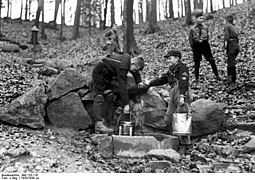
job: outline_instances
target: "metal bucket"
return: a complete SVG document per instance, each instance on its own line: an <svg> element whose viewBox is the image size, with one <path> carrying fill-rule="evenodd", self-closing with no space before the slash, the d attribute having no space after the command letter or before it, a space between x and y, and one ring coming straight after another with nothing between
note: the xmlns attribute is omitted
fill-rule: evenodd
<svg viewBox="0 0 255 180"><path fill-rule="evenodd" d="M188 107L188 113L176 113L176 111L173 115L172 128L172 134L175 135L181 136L184 135L191 135L192 131L192 117L189 112L190 112L189 106L186 104Z"/></svg>
<svg viewBox="0 0 255 180"><path fill-rule="evenodd" d="M135 128L136 122L131 122L131 115L134 116L135 120L136 119L135 115L131 113L130 114L130 121L120 121L121 118L123 114L120 115L117 122L118 122L118 127L119 133L118 133L121 137L121 135L124 136L134 136L135 130Z"/></svg>

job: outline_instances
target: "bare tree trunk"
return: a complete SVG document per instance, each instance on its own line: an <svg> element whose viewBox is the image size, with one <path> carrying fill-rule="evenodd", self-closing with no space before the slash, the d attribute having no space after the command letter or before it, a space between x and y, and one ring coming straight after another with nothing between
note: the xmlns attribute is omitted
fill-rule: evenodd
<svg viewBox="0 0 255 180"><path fill-rule="evenodd" d="M202 9L203 11L203 1L205 0L200 0L200 2L198 4L198 9Z"/></svg>
<svg viewBox="0 0 255 180"><path fill-rule="evenodd" d="M91 16L92 18L91 11L91 0L88 0L89 6L89 35L91 35L91 25L92 27L91 22Z"/></svg>
<svg viewBox="0 0 255 180"><path fill-rule="evenodd" d="M170 18L174 18L173 4L173 1L171 0L169 0L169 10Z"/></svg>
<svg viewBox="0 0 255 180"><path fill-rule="evenodd" d="M106 22L107 14L108 0L105 0L104 14L104 16L103 29L107 28L106 27Z"/></svg>
<svg viewBox="0 0 255 180"><path fill-rule="evenodd" d="M222 0L223 8L224 10L225 6L225 0Z"/></svg>
<svg viewBox="0 0 255 180"><path fill-rule="evenodd" d="M63 16L63 8L64 10L63 5L63 1L62 0L60 1L61 9L61 22L60 35L60 41L63 41L63 22L64 24L63 19L64 21ZM54 20L56 24L55 17L54 19ZM59 8L59 7L58 6L58 8Z"/></svg>
<svg viewBox="0 0 255 180"><path fill-rule="evenodd" d="M111 0L111 25L112 27L115 23L115 7L114 0Z"/></svg>
<svg viewBox="0 0 255 180"><path fill-rule="evenodd" d="M20 25L22 23L22 19L23 11L23 0L21 0L21 5L20 18ZM0 15L1 15L1 14L0 13Z"/></svg>
<svg viewBox="0 0 255 180"><path fill-rule="evenodd" d="M124 52L125 52L133 56L133 57L136 56L141 53L140 49L138 47L136 41L134 37L133 17L133 4L134 0L124 0L125 4L126 12L126 19L125 23L126 23L125 27L124 40Z"/></svg>
<svg viewBox="0 0 255 180"><path fill-rule="evenodd" d="M186 4L185 2L186 6L185 8L186 10L185 9L186 17L186 23L187 25L191 25L192 24L191 11L191 6L190 2L191 4L190 0L186 0Z"/></svg>
<svg viewBox="0 0 255 180"><path fill-rule="evenodd" d="M46 39L47 37L45 34L45 30L44 17L44 0L40 0L43 1L40 3L42 3L41 7L42 5L42 17L41 30L41 39Z"/></svg>
<svg viewBox="0 0 255 180"><path fill-rule="evenodd" d="M28 0L26 0L25 11L25 21L29 19L27 17L28 15Z"/></svg>
<svg viewBox="0 0 255 180"><path fill-rule="evenodd" d="M139 16L139 24L142 23L143 23L143 0L139 0L138 6Z"/></svg>
<svg viewBox="0 0 255 180"><path fill-rule="evenodd" d="M7 14L6 18L8 19L9 18L9 14L10 4L10 0L7 0Z"/></svg>
<svg viewBox="0 0 255 180"><path fill-rule="evenodd" d="M62 0L55 0L55 5L54 14L54 18L53 22L54 28L57 28L57 23L56 22L59 9L59 6Z"/></svg>
<svg viewBox="0 0 255 180"><path fill-rule="evenodd" d="M79 33L80 19L81 2L83 0L77 0L77 4L75 14L74 24L73 35L72 39L74 39L74 40L78 38L79 37Z"/></svg>
<svg viewBox="0 0 255 180"><path fill-rule="evenodd" d="M178 0L178 9L177 7L178 11L178 19L180 16L180 9L179 11L180 7L180 0Z"/></svg>
<svg viewBox="0 0 255 180"><path fill-rule="evenodd" d="M198 0L193 0L194 9L199 9L198 4Z"/></svg>
<svg viewBox="0 0 255 180"><path fill-rule="evenodd" d="M149 26L146 32L146 34L150 34L160 31L159 27L157 25L157 0L151 0L150 5L150 15Z"/></svg>
<svg viewBox="0 0 255 180"><path fill-rule="evenodd" d="M31 6L32 0L29 0L29 19L30 21L31 11Z"/></svg>
<svg viewBox="0 0 255 180"><path fill-rule="evenodd" d="M214 1L210 0L210 11L213 12L213 2Z"/></svg>
<svg viewBox="0 0 255 180"><path fill-rule="evenodd" d="M146 0L146 22L149 22L150 18L150 0Z"/></svg>
<svg viewBox="0 0 255 180"><path fill-rule="evenodd" d="M184 13L183 8L183 0L181 0L181 16L182 18Z"/></svg>
<svg viewBox="0 0 255 180"><path fill-rule="evenodd" d="M1 14L2 10L1 12L2 8L2 0L0 0L0 18L1 16ZM1 33L1 29L2 25L1 22L1 17L0 19L0 40L2 35Z"/></svg>

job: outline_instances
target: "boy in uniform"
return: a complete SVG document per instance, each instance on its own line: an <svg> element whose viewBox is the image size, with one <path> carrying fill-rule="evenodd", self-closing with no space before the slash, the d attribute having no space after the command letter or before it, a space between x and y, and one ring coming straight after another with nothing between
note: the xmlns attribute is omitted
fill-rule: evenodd
<svg viewBox="0 0 255 180"><path fill-rule="evenodd" d="M240 51L238 42L239 42L238 36L239 34L238 30L234 25L233 20L234 22L234 17L231 15L229 15L225 17L226 24L224 28L224 48L226 49L227 57L228 57L227 64L227 77L228 83L230 90L235 88L236 86L236 62L235 60L239 52Z"/></svg>
<svg viewBox="0 0 255 180"><path fill-rule="evenodd" d="M170 91L170 99L168 103L168 108L165 117L165 122L167 125L169 129L170 133L172 133L172 128L173 114L178 110L179 112L188 113L189 109L191 109L186 106L185 107L185 103L190 107L192 100L192 93L190 88L189 87L189 72L188 68L185 64L181 62L181 58L182 56L180 51L172 50L171 50L164 56L169 64L169 71L160 77L150 81L148 85L148 87L157 86L163 85L169 83L169 84L172 88ZM181 143L180 149L188 147L191 143L190 136L181 136L180 139L180 145Z"/></svg>
<svg viewBox="0 0 255 180"><path fill-rule="evenodd" d="M208 61L210 64L214 74L217 80L221 80L221 78L219 76L218 71L216 66L215 61L213 57L211 52L211 48L209 42L208 43L209 38L209 34L208 29L204 24L203 26L204 19L203 12L199 12L195 14L195 22L194 26L190 29L189 36L189 42L191 47L193 51L195 67L195 72L194 70L195 76L195 83L198 83L199 81L199 73L200 63L202 59L202 54L205 58L207 62Z"/></svg>
<svg viewBox="0 0 255 180"><path fill-rule="evenodd" d="M121 55L111 55L111 57L107 57L102 59L96 66L93 70L92 74L92 78L91 89L94 96L93 110L96 117L97 121L95 125L95 130L97 133L101 133L105 134L113 132L113 129L107 127L104 123L106 120L106 116L105 118L102 111L103 109L103 105L105 100L110 101L113 103L114 95L112 91L112 85L111 83L113 78L116 78L119 84L119 92L121 99L121 106L124 107L124 113L129 113L129 99L127 85L127 73L130 72L134 77L136 84L142 83L141 78L139 71L141 71L144 67L144 59L140 56L132 58L127 54L123 54Z"/></svg>

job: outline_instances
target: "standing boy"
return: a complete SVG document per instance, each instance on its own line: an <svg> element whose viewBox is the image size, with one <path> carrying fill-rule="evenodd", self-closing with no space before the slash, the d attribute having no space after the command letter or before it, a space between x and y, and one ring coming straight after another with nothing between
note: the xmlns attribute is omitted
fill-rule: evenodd
<svg viewBox="0 0 255 180"><path fill-rule="evenodd" d="M157 78L149 82L148 87L157 86L169 83L169 84L172 88L170 91L170 99L168 103L168 108L165 117L165 123L166 123L168 127L170 132L172 133L172 129L173 113L177 110L180 112L188 113L189 109L183 104L185 103L190 107L192 100L192 93L190 88L189 87L189 72L188 68L185 64L181 62L181 58L182 56L180 51L171 50L164 56L166 60L169 65L169 71L165 74L164 74L159 78ZM181 148L184 148L192 144L191 143L190 136L181 136L180 139Z"/></svg>
<svg viewBox="0 0 255 180"><path fill-rule="evenodd" d="M199 81L199 73L200 63L202 59L202 54L205 58L207 62L208 61L210 64L214 74L217 80L221 80L221 78L219 76L218 71L216 66L215 61L213 57L211 52L211 48L209 42L208 43L209 38L209 34L208 29L204 24L203 26L204 19L203 12L199 12L195 14L195 25L190 29L189 36L189 42L191 47L193 51L195 67L195 82L198 83Z"/></svg>
<svg viewBox="0 0 255 180"><path fill-rule="evenodd" d="M110 57L102 59L96 66L93 70L92 75L92 81L91 86L92 92L94 96L93 110L96 117L97 121L95 125L95 132L105 134L113 132L113 129L109 128L105 125L106 117L104 117L102 110L105 100L113 102L114 96L112 90L111 92L112 86L111 82L113 78L117 78L119 85L119 92L121 99L122 107L124 107L124 113L129 113L129 99L127 85L127 73L130 72L134 76L136 84L141 83L141 77L139 72L144 68L144 61L142 57L136 57L132 58L126 54L120 55L113 55ZM110 103L108 108L110 108Z"/></svg>
<svg viewBox="0 0 255 180"><path fill-rule="evenodd" d="M234 19L233 15L229 15L225 17L226 24L224 28L224 48L226 49L227 57L228 57L227 64L227 77L228 83L230 90L235 88L236 86L236 62L235 60L240 50L239 49L238 41L239 41L238 37L239 33L237 28L235 27L233 23Z"/></svg>

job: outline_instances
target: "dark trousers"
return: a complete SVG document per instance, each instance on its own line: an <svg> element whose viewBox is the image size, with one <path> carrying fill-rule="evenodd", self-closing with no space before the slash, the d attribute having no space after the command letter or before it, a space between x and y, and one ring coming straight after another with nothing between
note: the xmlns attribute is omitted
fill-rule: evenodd
<svg viewBox="0 0 255 180"><path fill-rule="evenodd" d="M213 71L213 72L217 78L219 76L218 73L217 67L216 66L215 61L212 55L210 46L208 42L209 41L203 41L202 43L196 42L198 43L194 43L193 51L195 67L195 79L198 80L199 78L199 73L200 63L202 60L202 54L206 60L207 61L209 62Z"/></svg>
<svg viewBox="0 0 255 180"><path fill-rule="evenodd" d="M106 66L102 63L98 63L94 69L93 68L92 77L91 90L94 96L93 110L96 117L97 121L101 121L105 120L109 123L111 122L114 109L113 106L113 102L114 96L112 90L111 92L112 85L111 87L111 82L112 78L106 76L107 72L107 70Z"/></svg>
<svg viewBox="0 0 255 180"><path fill-rule="evenodd" d="M233 41L229 41L227 45L227 58L228 56L227 65L227 73L228 77L230 80L229 84L230 83L235 83L236 81L236 58L239 53L240 49L239 48L238 41L236 40L231 40Z"/></svg>

